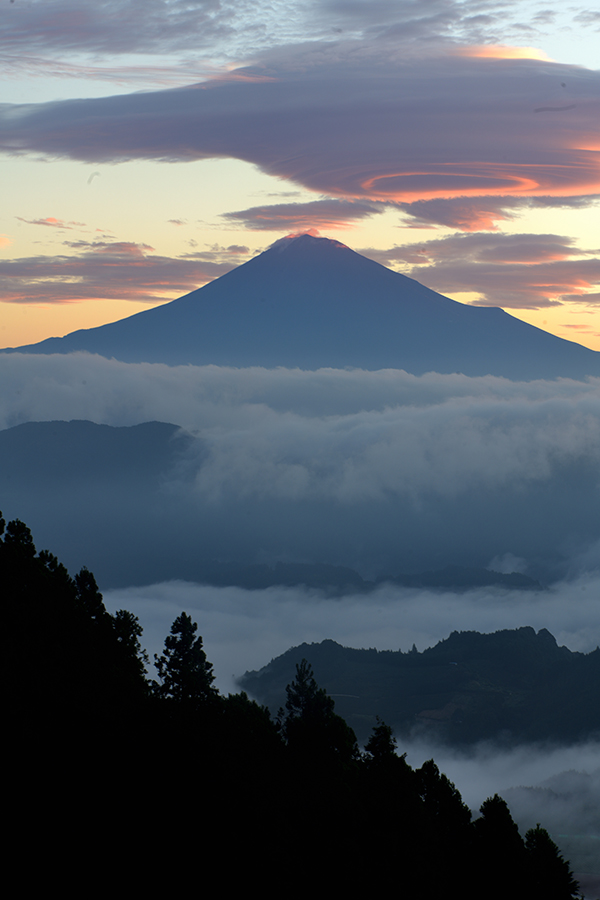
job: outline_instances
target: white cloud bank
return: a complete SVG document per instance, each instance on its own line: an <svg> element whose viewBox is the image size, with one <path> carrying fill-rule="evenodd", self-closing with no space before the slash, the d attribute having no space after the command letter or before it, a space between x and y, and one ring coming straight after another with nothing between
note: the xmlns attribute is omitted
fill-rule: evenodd
<svg viewBox="0 0 600 900"><path fill-rule="evenodd" d="M401 371L246 369L120 363L85 354L46 356L0 353L0 428L28 421L86 419L119 427L154 420L176 423L196 436L164 481L157 503L181 553L192 553L193 540L211 557L269 563L277 560L320 561L353 566L369 576L438 567L447 563L488 565L493 558L519 557L521 568L547 581L575 571L595 569L600 562L600 380L514 383L500 378L429 374L418 378ZM178 576L164 571L144 580ZM127 501L134 516L136 500ZM124 499L115 494L116 509Z"/></svg>
<svg viewBox="0 0 600 900"><path fill-rule="evenodd" d="M249 670L259 668L294 645L332 639L345 646L409 651L414 642L420 651L434 645L455 630L471 630L485 633L526 626L549 629L559 643L575 651L590 652L600 644L600 577L596 575L558 584L542 593L481 589L462 594L405 589L384 585L372 594L329 598L314 590L278 587L253 591L236 588L222 588L183 582L172 582L105 592L105 601L109 609L127 608L140 617L144 630L144 641L150 653L162 652L163 642L176 616L184 609L197 621L208 657L215 667L218 686L224 692L236 690L234 678Z"/></svg>
<svg viewBox="0 0 600 900"><path fill-rule="evenodd" d="M600 380L516 383L500 378L429 374L418 378L401 371L246 369L121 363L86 354L44 356L0 354L0 372L4 389L0 404L0 428L28 421L86 418L101 424L130 425L150 420L169 421L197 434L199 461L190 456L187 467L194 472L197 492L212 500L223 494L300 499L326 496L347 503L399 494L416 498L423 493L454 497L468 490L548 480L558 465L600 461Z"/></svg>

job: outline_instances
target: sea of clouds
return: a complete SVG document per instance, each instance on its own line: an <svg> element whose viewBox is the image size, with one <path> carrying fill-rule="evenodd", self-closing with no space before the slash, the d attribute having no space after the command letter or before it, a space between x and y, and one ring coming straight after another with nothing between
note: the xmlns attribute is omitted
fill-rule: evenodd
<svg viewBox="0 0 600 900"><path fill-rule="evenodd" d="M194 435L163 480L157 506L181 548L193 533L209 557L254 562L323 562L351 566L369 578L454 564L506 567L505 561L546 583L593 569L600 563L600 379L515 382L500 378L429 374L417 378L402 371L245 369L122 363L87 354L43 356L13 354L0 356L0 428L30 421L85 419L119 427L155 420L172 423ZM171 572L168 577L191 577Z"/></svg>
<svg viewBox="0 0 600 900"><path fill-rule="evenodd" d="M176 424L191 435L154 498L161 520L151 520L146 502L136 520L136 497L106 496L106 515L93 538L110 526L118 535L105 554L130 554L134 575L104 594L109 609L127 608L139 616L150 655L160 651L173 619L185 608L197 621L221 691L236 691L236 676L261 666L293 645L331 638L347 646L423 650L457 630L491 631L528 625L547 629L568 648L588 653L600 643L600 379L515 382L500 378L429 374L418 378L401 371L253 369L127 364L86 354L43 356L0 353L0 429L26 422L83 419L119 427L155 420ZM534 593L480 589L461 594L403 589L384 584L371 593L334 597L299 587L251 591L200 585L187 575L144 578L144 562L161 552L168 561L203 552L223 560L325 562L356 567L364 577L435 568L452 562L521 571L539 579L546 589ZM597 780L598 742L571 747L475 748L469 755L423 745L416 739L403 748L414 766L433 754L474 809L492 792L541 783L571 768ZM63 519L50 525L39 544L59 552L52 541L75 541L94 509L78 510L75 496L61 506ZM117 532L123 503L129 504L124 533ZM32 505L30 525L37 543L36 508ZM136 551L134 533L138 528L145 540ZM8 516L26 518L19 509L3 509ZM94 570L94 559L80 560Z"/></svg>

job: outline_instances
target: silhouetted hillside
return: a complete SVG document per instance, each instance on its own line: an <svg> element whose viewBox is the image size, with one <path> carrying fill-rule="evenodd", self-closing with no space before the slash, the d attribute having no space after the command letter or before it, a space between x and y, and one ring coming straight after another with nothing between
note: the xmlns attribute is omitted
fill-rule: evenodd
<svg viewBox="0 0 600 900"><path fill-rule="evenodd" d="M455 632L435 646L420 653L414 648L409 652L346 648L330 640L293 648L258 671L245 673L239 684L272 709L278 709L295 663L305 657L317 668L326 690L335 698L340 713L364 740L378 714L399 733L426 732L457 746L495 737L510 743L538 740L576 741L600 732L600 649L586 655L558 646L550 632L527 627L484 634L473 632Z"/></svg>
<svg viewBox="0 0 600 900"><path fill-rule="evenodd" d="M29 528L17 519L6 524L0 514L0 587L2 624L10 638L2 658L5 768L9 774L3 795L5 819L12 824L6 849L18 854L24 836L44 869L68 850L82 872L98 870L113 881L134 878L139 887L147 876L180 878L183 888L198 876L198 858L209 885L231 867L231 844L222 838L231 832L232 814L238 817L244 831L227 885L241 889L268 853L270 877L280 883L302 861L293 883L305 890L317 886L367 894L375 873L386 884L399 876L407 896L437 897L446 889L468 900L479 900L482 885L494 871L490 900L543 898L551 885L556 900L570 900L578 887L570 868L545 829L535 826L522 838L504 800L497 795L486 799L475 822L456 788L431 759L415 770L396 751L391 728L379 720L363 753L352 729L335 710L335 702L316 681L310 664L303 658L285 689L285 706L275 720L244 693L221 697L196 624L185 611L176 617L155 662L159 680L148 680L138 618L125 610L109 615L91 573L84 569L73 578L52 553L36 551ZM146 814L161 840L149 839Z"/></svg>
<svg viewBox="0 0 600 900"><path fill-rule="evenodd" d="M379 582L384 581L406 587L463 590L467 590L479 587L497 586L517 590L541 590L542 586L539 582L523 574L515 572L507 573L502 573L483 568L448 565L442 569L414 574L402 574L378 579Z"/></svg>

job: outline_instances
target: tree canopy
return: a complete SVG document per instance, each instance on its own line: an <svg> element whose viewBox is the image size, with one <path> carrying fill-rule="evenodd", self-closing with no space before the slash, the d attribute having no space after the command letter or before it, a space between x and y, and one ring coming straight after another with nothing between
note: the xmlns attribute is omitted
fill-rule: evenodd
<svg viewBox="0 0 600 900"><path fill-rule="evenodd" d="M434 897L454 891L463 900L509 896L518 900L571 900L577 887L570 869L546 831L539 825L522 839L504 801L498 796L486 800L475 823L457 790L431 759L414 771L397 751L392 729L379 719L362 755L353 731L335 711L334 701L317 682L311 664L304 658L287 688L287 703L279 722L245 694L221 697L195 621L184 611L174 620L162 654L155 657L159 682L148 681L139 620L125 609L109 615L93 575L85 569L73 578L50 552L37 553L28 527L17 520L6 525L0 515L0 612L7 636L3 656L4 718L14 802L8 799L9 819L47 817L42 841L58 855L66 844L93 865L110 865L110 855L99 851L108 824L129 857L153 863L154 842L149 842L140 815L148 806L161 833L160 855L178 869L195 866L198 847L216 877L231 863L231 848L222 836L231 834L233 818L243 831L235 861L243 876L259 868L268 853L270 880L282 880L294 868L297 886L365 893L373 888L373 871L385 884L399 879L406 896ZM63 818L55 841L49 818L59 807Z"/></svg>
<svg viewBox="0 0 600 900"><path fill-rule="evenodd" d="M283 733L288 745L293 752L304 758L306 762L329 759L348 763L358 758L358 747L355 734L342 718L334 712L334 701L327 694L325 690L317 685L312 668L305 658L296 666L296 678L286 687L287 699L286 706L287 714L283 723Z"/></svg>
<svg viewBox="0 0 600 900"><path fill-rule="evenodd" d="M174 701L191 709L196 709L208 703L216 698L217 692L213 685L214 679L213 667L207 660L201 637L195 637L198 625L183 611L173 622L170 633L165 640L165 650L161 656L155 655L155 663L160 679L160 684L155 683L154 687L157 697Z"/></svg>

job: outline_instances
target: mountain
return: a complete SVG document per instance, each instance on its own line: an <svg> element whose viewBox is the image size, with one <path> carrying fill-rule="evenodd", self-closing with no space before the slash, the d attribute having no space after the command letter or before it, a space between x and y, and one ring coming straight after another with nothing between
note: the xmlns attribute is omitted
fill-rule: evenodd
<svg viewBox="0 0 600 900"><path fill-rule="evenodd" d="M0 509L7 521L16 517L33 524L41 547L51 547L73 572L87 565L105 588L130 583L135 580L141 583L178 575L178 547L186 527L180 525L181 511L173 506L163 488L166 480L184 456L191 437L173 424L149 422L129 427L115 427L77 420L73 421L30 422L0 431ZM173 547L165 550L166 538L162 530L173 537ZM184 548L191 555L190 540Z"/></svg>
<svg viewBox="0 0 600 900"><path fill-rule="evenodd" d="M451 565L447 565L442 569L414 574L403 574L392 576L380 576L377 582L387 582L405 587L462 591L470 590L479 587L500 586L506 589L525 590L542 590L540 582L518 572L502 573L489 569Z"/></svg>
<svg viewBox="0 0 600 900"><path fill-rule="evenodd" d="M173 466L176 452L182 450L190 437L176 425L158 422L149 422L127 427L115 427L84 420L28 422L0 431L0 494L4 497L10 492L14 484L27 485L35 492L64 489L67 484L70 490L85 485L141 486L146 490L159 483L162 476Z"/></svg>
<svg viewBox="0 0 600 900"><path fill-rule="evenodd" d="M420 653L414 648L409 652L346 648L331 640L294 647L257 671L247 672L237 681L242 688L275 711L285 703L286 685L292 681L296 665L304 658L313 666L317 681L336 702L336 711L351 725L360 740L366 738L378 715L404 737L410 734L437 739L454 746L464 746L484 740L500 739L507 744L536 741L574 742L597 735L600 724L600 710L597 699L600 688L600 649L584 654L557 645L555 638L545 629L521 628L486 634L454 631L448 638Z"/></svg>
<svg viewBox="0 0 600 900"><path fill-rule="evenodd" d="M443 296L413 280L360 255L337 241L305 235L281 239L265 252L205 286L171 302L109 324L5 351L45 354L86 351L128 362L159 362L169 364L319 368L403 369L417 375L430 371L476 376L490 374L521 380L562 377L579 379L600 374L600 354L524 323L498 308L467 306Z"/></svg>

